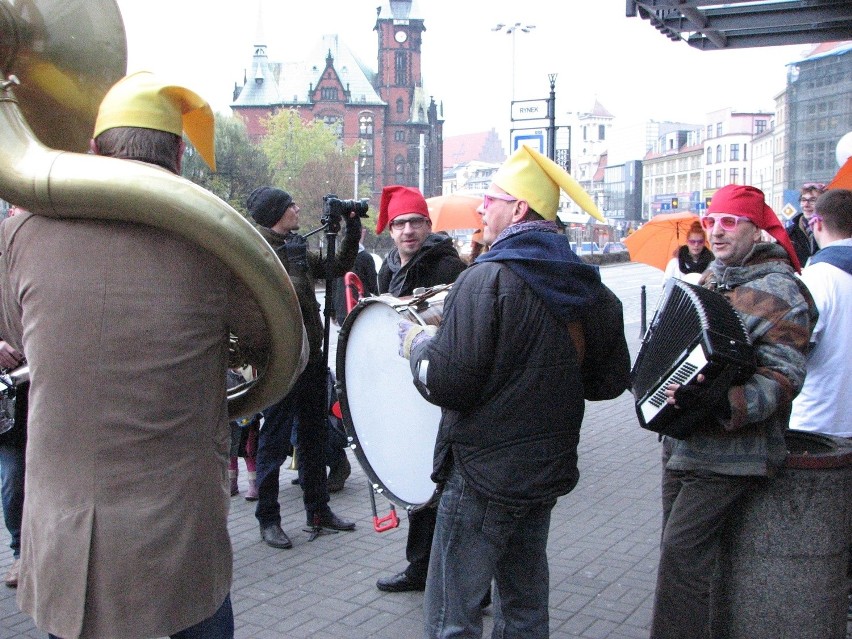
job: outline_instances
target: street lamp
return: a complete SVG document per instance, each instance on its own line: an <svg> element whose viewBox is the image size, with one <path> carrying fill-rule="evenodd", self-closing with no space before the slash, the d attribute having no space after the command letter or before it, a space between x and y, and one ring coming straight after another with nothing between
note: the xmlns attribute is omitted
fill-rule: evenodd
<svg viewBox="0 0 852 639"><path fill-rule="evenodd" d="M555 116L555 87L557 75L555 72L548 75L550 87L550 93L548 101L548 117L549 121L548 136L548 159L555 160L556 133Z"/></svg>
<svg viewBox="0 0 852 639"><path fill-rule="evenodd" d="M515 48L516 34L518 30L524 33L529 33L536 28L536 25L524 25L520 22L517 22L512 25L507 25L500 23L491 28L492 31L499 31L503 30L512 36L512 101L515 101L515 68L516 64L515 55Z"/></svg>

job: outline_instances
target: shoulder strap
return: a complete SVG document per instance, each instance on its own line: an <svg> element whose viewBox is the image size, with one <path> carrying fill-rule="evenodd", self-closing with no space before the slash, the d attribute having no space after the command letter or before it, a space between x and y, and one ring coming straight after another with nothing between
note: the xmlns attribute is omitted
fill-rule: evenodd
<svg viewBox="0 0 852 639"><path fill-rule="evenodd" d="M592 401L608 400L617 397L630 387L630 356L624 332L623 310L621 302L611 289L601 283L601 290L594 302L586 311L582 319L584 336L584 356L581 367L585 398Z"/></svg>

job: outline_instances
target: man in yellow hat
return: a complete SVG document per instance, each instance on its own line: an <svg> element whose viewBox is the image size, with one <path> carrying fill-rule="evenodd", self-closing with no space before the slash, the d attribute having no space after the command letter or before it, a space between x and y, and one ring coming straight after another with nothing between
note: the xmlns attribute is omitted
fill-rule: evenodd
<svg viewBox="0 0 852 639"><path fill-rule="evenodd" d="M555 222L561 187L595 217L601 216L588 196L562 168L535 151L523 146L500 167L478 210L483 217L485 242L491 247L460 275L445 302L443 321L434 338L421 328L402 323L400 327L401 354L410 358L415 384L427 400L444 408L435 450L433 480L443 486L427 578L424 611L426 638L482 636L482 599L495 579L495 632L501 636L537 639L549 637L547 543L551 511L558 497L571 491L578 480L577 447L585 397L599 399L617 396L628 387L629 360L619 304L613 317L604 318L600 301L605 291L596 268L580 261ZM580 366L612 372L615 383L610 388L594 384ZM616 357L599 357L600 344L616 344L620 350ZM597 335L590 330L592 313L609 334Z"/></svg>
<svg viewBox="0 0 852 639"><path fill-rule="evenodd" d="M240 280L213 255L171 233L132 222L61 218L22 213L0 226L2 311L0 334L26 355L31 372L26 482L18 604L51 637L119 637L126 638L171 637L233 638L233 617L230 601L232 555L227 527L229 434L225 390L229 331L240 335L241 345L253 352L266 349L267 332L257 305ZM91 147L95 153L159 166L178 174L186 133L199 153L213 166L213 115L207 103L189 89L164 83L150 73L138 73L119 80L102 101ZM115 183L115 208L128 196L123 183ZM115 173L132 179L134 169L128 164Z"/></svg>

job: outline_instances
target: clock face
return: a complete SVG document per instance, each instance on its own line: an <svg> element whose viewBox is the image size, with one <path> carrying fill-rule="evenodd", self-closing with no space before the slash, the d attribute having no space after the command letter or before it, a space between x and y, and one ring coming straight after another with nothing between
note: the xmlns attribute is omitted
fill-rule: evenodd
<svg viewBox="0 0 852 639"><path fill-rule="evenodd" d="M401 30L396 32L394 37L397 42L402 43L406 41L407 39L407 33Z"/></svg>

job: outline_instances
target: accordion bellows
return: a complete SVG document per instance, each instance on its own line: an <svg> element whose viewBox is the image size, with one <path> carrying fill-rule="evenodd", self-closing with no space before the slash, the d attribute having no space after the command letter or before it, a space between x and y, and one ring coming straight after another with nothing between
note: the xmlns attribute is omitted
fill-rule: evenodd
<svg viewBox="0 0 852 639"><path fill-rule="evenodd" d="M631 380L638 418L643 428L663 434L682 437L686 435L676 425L680 411L666 402L665 389L672 383L687 384L703 373L708 383L725 371L737 383L742 383L755 372L754 350L741 318L724 296L711 290L672 278L667 283L653 318L644 336L635 362L631 371Z"/></svg>

